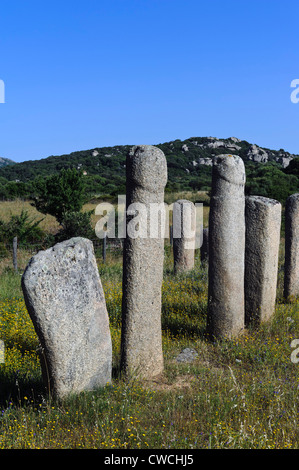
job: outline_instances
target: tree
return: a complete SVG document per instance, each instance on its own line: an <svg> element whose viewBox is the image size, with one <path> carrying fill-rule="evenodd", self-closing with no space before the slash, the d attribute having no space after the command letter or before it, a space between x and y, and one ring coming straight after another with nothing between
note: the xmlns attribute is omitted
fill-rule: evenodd
<svg viewBox="0 0 299 470"><path fill-rule="evenodd" d="M94 238L94 232L91 221L91 215L94 211L93 210L86 212L67 212L64 216L62 222L62 227L60 231L56 234L55 238L55 242L61 242L65 240L69 239L73 237L82 237L91 239Z"/></svg>
<svg viewBox="0 0 299 470"><path fill-rule="evenodd" d="M45 179L39 178L34 181L34 189L35 195L33 199L33 204L40 213L53 215L61 225L66 213L71 212L80 212L85 201L85 185L83 172L76 169L62 169L59 173L51 176Z"/></svg>
<svg viewBox="0 0 299 470"><path fill-rule="evenodd" d="M285 172L283 173L295 175L298 177L299 177L299 157L297 157L290 161L290 162L288 166L283 170Z"/></svg>
<svg viewBox="0 0 299 470"><path fill-rule="evenodd" d="M43 219L36 220L30 217L26 210L22 210L19 215L12 215L9 221L5 222L0 219L0 242L11 243L14 237L17 236L19 240L19 244L37 243L44 240L46 236L45 232L38 226Z"/></svg>
<svg viewBox="0 0 299 470"><path fill-rule="evenodd" d="M252 168L248 175L245 189L246 195L259 195L275 199L284 204L288 196L298 191L298 178L292 174L287 174L278 168L276 164L269 164L264 166L257 166L255 172Z"/></svg>

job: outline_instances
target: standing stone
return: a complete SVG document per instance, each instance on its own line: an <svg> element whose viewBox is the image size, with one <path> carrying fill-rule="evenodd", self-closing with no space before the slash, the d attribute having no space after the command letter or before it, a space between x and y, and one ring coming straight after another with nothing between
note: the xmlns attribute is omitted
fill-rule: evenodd
<svg viewBox="0 0 299 470"><path fill-rule="evenodd" d="M44 380L47 386L55 396L62 397L69 393L75 393L104 386L111 381L112 357L112 347L107 310L102 286L94 254L93 245L90 240L78 237L59 243L47 250L41 251L31 259L22 277L22 285L26 305L42 347L41 361Z"/></svg>
<svg viewBox="0 0 299 470"><path fill-rule="evenodd" d="M209 220L209 284L208 293L209 301L208 310L207 329L210 336L214 338L231 338L240 334L244 326L244 266L245 244L245 197L244 193L245 177L245 169L243 161L239 156L231 155L220 155L214 158L212 173L212 187Z"/></svg>
<svg viewBox="0 0 299 470"><path fill-rule="evenodd" d="M161 322L161 292L163 276L165 221L151 215L157 206L161 206L165 213L164 198L164 190L167 180L167 164L163 151L153 146L142 145L133 147L127 156L126 164L127 178L127 195L126 199L127 207L127 233L124 243L123 274L122 334L121 343L121 370L126 377L149 377L157 375L163 371L162 335ZM134 222L138 229L134 235L131 227ZM138 211L138 217L132 220L132 216Z"/></svg>
<svg viewBox="0 0 299 470"><path fill-rule="evenodd" d="M189 271L194 268L195 245L196 215L195 205L190 201L182 199L175 202L173 206L173 243L174 265L174 272L176 273Z"/></svg>
<svg viewBox="0 0 299 470"><path fill-rule="evenodd" d="M295 193L287 198L285 210L285 261L284 284L284 298L290 302L299 297L299 193Z"/></svg>
<svg viewBox="0 0 299 470"><path fill-rule="evenodd" d="M201 263L206 263L208 262L209 252L209 229L204 227L203 232L202 244L200 248Z"/></svg>
<svg viewBox="0 0 299 470"><path fill-rule="evenodd" d="M246 325L253 324L258 325L263 322L268 320L274 315L277 288L278 266L281 220L281 214L282 208L280 203L275 200L259 196L251 196L246 198L245 210L246 232L245 265L245 321Z"/></svg>

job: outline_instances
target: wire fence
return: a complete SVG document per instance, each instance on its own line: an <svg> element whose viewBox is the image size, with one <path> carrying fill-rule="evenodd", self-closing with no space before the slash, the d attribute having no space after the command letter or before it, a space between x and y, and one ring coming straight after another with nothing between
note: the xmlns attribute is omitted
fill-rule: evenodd
<svg viewBox="0 0 299 470"><path fill-rule="evenodd" d="M50 246L44 243L24 243L15 236L12 243L0 243L0 257L4 258L11 257L12 265L17 272L18 268L18 260L21 259L23 263L28 260L40 251L50 248ZM107 255L117 256L122 255L123 249L123 239L110 239L106 237L102 239L97 238L92 240L93 245L96 258L101 260L104 264L106 261Z"/></svg>
<svg viewBox="0 0 299 470"><path fill-rule="evenodd" d="M32 257L40 251L53 247L46 242L32 243L28 243L17 237L15 237L11 243L2 242L0 241L0 263L4 258L8 264L13 267L16 272L19 268L23 269ZM101 239L97 238L91 240L93 244L96 259L102 263L106 263L107 256L111 259L115 259L123 255L123 248L124 240L120 238L113 238L105 237ZM173 236L172 226L170 226L170 234L169 243L172 248Z"/></svg>

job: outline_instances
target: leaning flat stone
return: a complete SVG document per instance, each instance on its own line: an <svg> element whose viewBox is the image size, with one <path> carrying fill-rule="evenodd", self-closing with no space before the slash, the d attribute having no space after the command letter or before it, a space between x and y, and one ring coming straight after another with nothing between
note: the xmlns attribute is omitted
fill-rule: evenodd
<svg viewBox="0 0 299 470"><path fill-rule="evenodd" d="M75 393L106 385L111 379L112 357L112 348L108 315L102 286L91 241L83 238L73 238L56 245L48 250L41 251L31 259L22 277L22 286L26 305L43 349L41 360L43 376L47 386L56 396L61 397L69 393Z"/></svg>

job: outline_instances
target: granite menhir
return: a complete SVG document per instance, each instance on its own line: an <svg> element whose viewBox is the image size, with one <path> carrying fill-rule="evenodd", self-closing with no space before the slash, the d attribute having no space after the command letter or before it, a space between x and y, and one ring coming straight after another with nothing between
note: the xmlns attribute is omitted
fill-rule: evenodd
<svg viewBox="0 0 299 470"><path fill-rule="evenodd" d="M212 172L212 184L209 223L209 266L208 307L207 329L210 336L214 338L231 338L240 334L244 327L244 269L245 239L245 197L244 193L245 177L245 169L243 161L238 155L220 155L214 158Z"/></svg>
<svg viewBox="0 0 299 470"><path fill-rule="evenodd" d="M167 180L167 163L163 152L155 146L142 145L133 147L127 155L126 166L127 183L126 204L126 224L127 234L124 242L123 263L123 293L122 316L121 357L121 371L125 377L151 377L160 374L164 369L162 346L161 311L161 294L163 274L165 221L163 217L153 217L153 208L160 206L162 214L165 210L164 201L164 190Z"/></svg>
<svg viewBox="0 0 299 470"><path fill-rule="evenodd" d="M46 385L55 396L62 397L70 393L76 393L104 386L111 381L112 359L112 347L107 309L103 290L95 257L92 242L84 238L76 237L58 244L33 256L26 268L22 277L22 286L26 305L41 344L41 362L44 380Z"/></svg>

